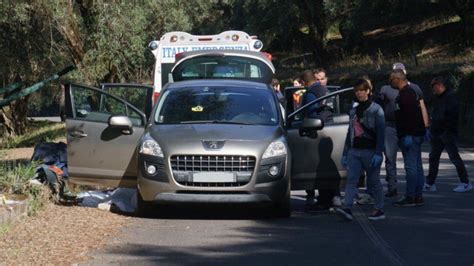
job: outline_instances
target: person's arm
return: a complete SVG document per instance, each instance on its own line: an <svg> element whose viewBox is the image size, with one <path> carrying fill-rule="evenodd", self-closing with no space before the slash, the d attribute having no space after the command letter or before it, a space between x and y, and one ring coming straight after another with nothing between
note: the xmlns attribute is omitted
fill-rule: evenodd
<svg viewBox="0 0 474 266"><path fill-rule="evenodd" d="M459 103L456 96L453 94L448 96L449 97L446 102L448 107L446 110L445 118L446 124L446 130L447 132L452 134L456 132L457 130L458 121Z"/></svg>
<svg viewBox="0 0 474 266"><path fill-rule="evenodd" d="M379 109L376 114L375 120L376 138L376 153L381 156L384 150L385 136L385 118L384 113L382 108L379 108Z"/></svg>
<svg viewBox="0 0 474 266"><path fill-rule="evenodd" d="M422 115L425 128L429 128L430 124L429 117L426 106L423 99L419 99L420 107Z"/></svg>

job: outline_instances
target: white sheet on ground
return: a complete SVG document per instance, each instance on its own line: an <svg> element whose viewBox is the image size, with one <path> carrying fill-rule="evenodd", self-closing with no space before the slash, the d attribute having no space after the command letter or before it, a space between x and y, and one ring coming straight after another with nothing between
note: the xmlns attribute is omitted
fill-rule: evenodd
<svg viewBox="0 0 474 266"><path fill-rule="evenodd" d="M131 213L135 211L136 207L136 189L126 188L118 188L113 190L107 191L92 191L82 192L77 195L77 198L80 203L80 206L92 207L96 208L99 207L102 209L110 210L111 206L113 205L122 212L126 212ZM107 205L109 206L107 209Z"/></svg>

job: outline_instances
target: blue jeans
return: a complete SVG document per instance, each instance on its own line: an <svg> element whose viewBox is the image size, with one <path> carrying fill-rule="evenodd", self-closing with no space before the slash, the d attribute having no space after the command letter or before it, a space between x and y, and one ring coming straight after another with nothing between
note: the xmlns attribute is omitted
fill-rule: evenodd
<svg viewBox="0 0 474 266"><path fill-rule="evenodd" d="M386 180L388 184L388 190L395 190L397 182L397 167L396 169L397 152L399 147L398 140L397 132L395 127L386 126L385 131L385 160L386 176Z"/></svg>
<svg viewBox="0 0 474 266"><path fill-rule="evenodd" d="M423 141L424 137L422 136L413 136L413 144L409 147L405 147L403 143L404 137L400 138L399 142L399 146L402 152L405 166L406 176L406 197L415 197L422 196L424 182L425 182L421 157L421 145Z"/></svg>
<svg viewBox="0 0 474 266"><path fill-rule="evenodd" d="M345 207L350 208L352 207L354 199L358 191L357 187L361 171L364 170L367 174L367 186L373 194L375 202L374 208L382 210L384 205L383 190L380 180L380 166L374 167L370 166L372 158L375 153L375 150L359 149L350 148L348 152L348 173L345 191Z"/></svg>

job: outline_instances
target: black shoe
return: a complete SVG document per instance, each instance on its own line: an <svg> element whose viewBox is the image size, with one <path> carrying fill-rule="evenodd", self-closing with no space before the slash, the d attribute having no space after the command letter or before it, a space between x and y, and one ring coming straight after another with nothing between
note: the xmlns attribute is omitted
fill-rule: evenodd
<svg viewBox="0 0 474 266"><path fill-rule="evenodd" d="M310 212L308 213L314 212L318 212L325 211L329 210L330 206L325 204L321 204L315 203L316 204L308 205L305 208L305 212Z"/></svg>
<svg viewBox="0 0 474 266"><path fill-rule="evenodd" d="M412 207L416 206L416 205L415 201L413 197L409 197L407 196L398 201L393 203L393 206L398 207Z"/></svg>
<svg viewBox="0 0 474 266"><path fill-rule="evenodd" d="M385 195L385 197L394 197L398 196L398 194L397 189L391 189L387 191Z"/></svg>
<svg viewBox="0 0 474 266"><path fill-rule="evenodd" d="M373 211L368 217L369 220L381 220L386 218L384 212L381 210L377 209Z"/></svg>
<svg viewBox="0 0 474 266"><path fill-rule="evenodd" d="M353 220L353 216L351 210L348 208L336 208L336 212L338 212L338 214L346 220L351 221Z"/></svg>
<svg viewBox="0 0 474 266"><path fill-rule="evenodd" d="M418 196L414 198L415 202L415 205L418 206L424 206L424 200L422 196Z"/></svg>

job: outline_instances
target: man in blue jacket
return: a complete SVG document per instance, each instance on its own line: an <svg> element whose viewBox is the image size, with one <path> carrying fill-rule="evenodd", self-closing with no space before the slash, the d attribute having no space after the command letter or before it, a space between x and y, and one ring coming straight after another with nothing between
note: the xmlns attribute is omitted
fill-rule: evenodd
<svg viewBox="0 0 474 266"><path fill-rule="evenodd" d="M306 200L306 211L313 211L328 210L333 204L333 199L339 196L340 192L338 188L318 188L318 195L317 204L313 204L315 193L314 189L306 190L307 195ZM301 78L304 83L306 90L302 100L302 106L328 94L329 92L327 88L315 79L312 71L307 70L302 73ZM324 100L309 107L305 113L305 117L318 118L324 121L325 124L333 122L332 102Z"/></svg>

